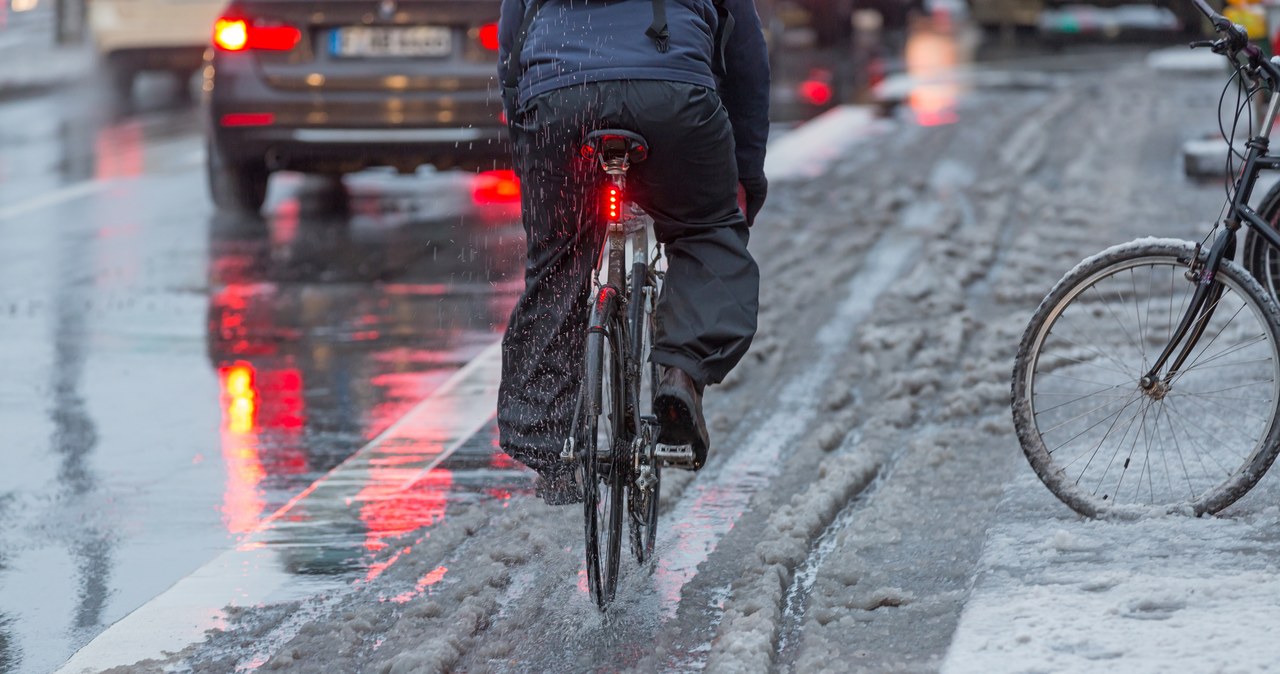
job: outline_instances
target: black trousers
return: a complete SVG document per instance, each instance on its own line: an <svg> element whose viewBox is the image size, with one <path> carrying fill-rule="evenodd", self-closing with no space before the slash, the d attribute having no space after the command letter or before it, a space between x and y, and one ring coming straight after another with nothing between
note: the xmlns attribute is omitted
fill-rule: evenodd
<svg viewBox="0 0 1280 674"><path fill-rule="evenodd" d="M656 364L680 368L701 384L718 384L746 353L756 330L760 271L747 249L748 227L736 200L737 176L732 128L717 93L699 86L661 81L610 81L559 89L531 99L515 116L511 124L516 170L521 181L523 223L527 238L526 287L514 310L503 340L503 358L498 410L501 447L510 455L536 470L553 470L570 428L580 378L593 272L605 236L599 196L606 175L594 164L578 156L581 143L587 132L603 128L625 128L643 135L650 144L650 158L630 168L627 179L628 195L654 218L656 238L664 244L668 267L655 316L657 326L651 357Z"/></svg>

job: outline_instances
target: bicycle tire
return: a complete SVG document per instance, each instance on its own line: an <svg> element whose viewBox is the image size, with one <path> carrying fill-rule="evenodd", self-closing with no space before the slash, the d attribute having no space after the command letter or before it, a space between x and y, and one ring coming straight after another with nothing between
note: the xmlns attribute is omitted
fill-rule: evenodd
<svg viewBox="0 0 1280 674"><path fill-rule="evenodd" d="M647 407L638 411L636 416L652 411L652 402L657 380L657 366L647 359L652 337L656 327L652 313L647 305L644 292L646 287L651 287L643 276L647 276L647 268L642 267L632 272L628 321L634 346L638 346L634 353L633 371L637 374L637 381L629 383L631 395L637 406L647 401ZM632 554L640 566L648 565L650 571L654 569L659 502L661 486L661 465L655 459L650 466L654 482L645 490L633 482L629 484L627 501Z"/></svg>
<svg viewBox="0 0 1280 674"><path fill-rule="evenodd" d="M1057 283L1038 308L1024 333L1015 362L1011 395L1013 419L1024 454L1042 482L1064 503L1084 516L1139 515L1156 512L1214 513L1230 505L1252 488L1274 461L1280 446L1280 306L1242 266L1225 259L1214 281L1222 290L1200 341L1167 390L1143 389L1137 384L1183 314L1198 277L1186 275L1197 249L1192 242L1149 239L1116 246L1084 261ZM1125 484L1136 462L1139 473ZM1234 384L1242 374L1249 377L1244 385Z"/></svg>
<svg viewBox="0 0 1280 674"><path fill-rule="evenodd" d="M603 288L592 314L592 330L588 333L585 352L585 375L582 392L584 397L577 438L582 464L587 575L590 592L600 609L604 611L615 596L620 567L625 485L629 471L630 441L626 434L623 368L625 349L625 334L618 310L616 290Z"/></svg>
<svg viewBox="0 0 1280 674"><path fill-rule="evenodd" d="M1244 233L1242 247L1241 263L1261 284L1263 288L1274 296L1280 297L1280 250L1273 246L1251 226ZM1280 227L1280 183L1272 186L1264 197L1258 210L1259 216L1273 227Z"/></svg>

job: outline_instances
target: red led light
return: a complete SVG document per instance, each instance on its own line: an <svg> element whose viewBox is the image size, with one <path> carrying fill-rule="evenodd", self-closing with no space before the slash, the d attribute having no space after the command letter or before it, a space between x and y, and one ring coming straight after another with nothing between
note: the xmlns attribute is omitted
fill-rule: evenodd
<svg viewBox="0 0 1280 674"><path fill-rule="evenodd" d="M478 39L481 45L486 49L492 51L497 51L499 48L499 32L497 23L489 23L480 27L478 31Z"/></svg>
<svg viewBox="0 0 1280 674"><path fill-rule="evenodd" d="M605 209L607 218L609 222L615 222L620 219L621 199L621 192L615 185L608 185L605 191Z"/></svg>

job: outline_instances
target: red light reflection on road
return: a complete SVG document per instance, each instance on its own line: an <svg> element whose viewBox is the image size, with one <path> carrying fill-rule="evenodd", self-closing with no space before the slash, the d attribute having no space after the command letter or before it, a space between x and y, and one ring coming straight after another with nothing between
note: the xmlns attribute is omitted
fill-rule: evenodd
<svg viewBox="0 0 1280 674"><path fill-rule="evenodd" d="M428 591L433 586L441 581L448 570L447 567L440 566L424 575L417 583L414 590L402 593L390 599L391 602L401 604L406 603Z"/></svg>
<svg viewBox="0 0 1280 674"><path fill-rule="evenodd" d="M97 134L95 140L95 177L99 179L125 178L139 176L144 170L144 139L141 122L136 120L102 128Z"/></svg>
<svg viewBox="0 0 1280 674"><path fill-rule="evenodd" d="M272 214L272 226L270 230L271 243L274 248L283 250L293 244L298 235L300 228L301 203L299 197L295 196L280 203Z"/></svg>
<svg viewBox="0 0 1280 674"><path fill-rule="evenodd" d="M365 549L373 553L388 547L387 539L414 532L418 529L436 524L444 518L447 506L447 497L453 483L452 472L438 467L406 489L402 488L406 471L394 455L373 460L368 483L356 496L355 500L360 503L360 517L366 526Z"/></svg>
<svg viewBox="0 0 1280 674"><path fill-rule="evenodd" d="M256 527L265 506L265 500L259 486L265 474L258 452L258 440L256 432L258 394L255 369L249 363L237 362L219 369L222 393L223 423L221 450L227 474L222 510L225 527L233 534L248 533Z"/></svg>

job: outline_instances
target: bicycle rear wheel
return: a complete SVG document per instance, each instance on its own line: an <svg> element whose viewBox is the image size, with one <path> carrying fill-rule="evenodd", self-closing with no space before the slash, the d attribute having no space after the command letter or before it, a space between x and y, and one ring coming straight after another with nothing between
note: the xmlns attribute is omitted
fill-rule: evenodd
<svg viewBox="0 0 1280 674"><path fill-rule="evenodd" d="M1274 296L1280 296L1280 249L1275 248L1254 229L1250 227L1243 235L1241 263L1260 283L1264 289ZM1280 183L1271 188L1265 196L1259 208L1259 216L1274 227L1280 227Z"/></svg>
<svg viewBox="0 0 1280 674"><path fill-rule="evenodd" d="M592 324L604 329L591 331L587 336L585 377L582 390L584 404L581 409L577 439L583 467L584 517L588 586L597 604L603 611L615 596L620 564L623 532L624 486L629 474L631 440L627 432L623 372L625 334L617 308L616 294L610 289L603 289L601 300L595 305L600 314L593 314Z"/></svg>
<svg viewBox="0 0 1280 674"><path fill-rule="evenodd" d="M1145 389L1138 384L1171 337L1197 285L1187 274L1195 252L1194 243L1170 240L1146 240L1117 246L1085 261L1060 281L1041 304L1024 334L1015 363L1012 396L1014 422L1026 457L1044 484L1063 502L1086 516L1164 511L1217 512L1247 492L1270 466L1280 448L1280 424L1276 424L1280 392L1280 306L1239 264L1225 260L1214 281L1220 292L1201 337L1179 372L1165 385Z"/></svg>
<svg viewBox="0 0 1280 674"><path fill-rule="evenodd" d="M632 552L638 564L653 569L654 554L658 521L658 505L661 486L661 466L653 455L654 430L651 425L641 436L633 460L633 480L628 486L628 507ZM654 393L657 383L657 366L647 360L655 325L650 300L657 295L657 288L647 282L648 269L642 266L632 271L628 323L630 327L635 359L633 366L637 379L630 389L631 397L642 408L636 412L636 416L652 415ZM646 288L652 291L646 298Z"/></svg>

